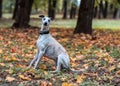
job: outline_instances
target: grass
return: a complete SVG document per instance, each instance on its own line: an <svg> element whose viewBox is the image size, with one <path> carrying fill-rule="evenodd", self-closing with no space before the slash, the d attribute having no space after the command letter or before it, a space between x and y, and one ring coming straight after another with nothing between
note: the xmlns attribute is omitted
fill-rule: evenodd
<svg viewBox="0 0 120 86"><path fill-rule="evenodd" d="M114 19L116 20L110 19L93 19L93 23L92 27L95 29L109 29L120 30L120 19L118 20ZM63 20L57 17L59 19L57 19L53 21L52 22L51 27L66 28L75 28L77 20L78 19L74 19L70 20L72 19ZM4 18L7 18L7 19L1 19L0 22L0 27L8 27L12 26L12 25L14 21L8 18L10 18L11 18L11 15L7 14L3 15ZM32 18L30 22L31 25L40 27L41 24L40 19L36 19L37 17L37 15L32 15L31 18Z"/></svg>
<svg viewBox="0 0 120 86"><path fill-rule="evenodd" d="M98 28L102 29L100 28L109 29L116 29L120 30L120 20L108 20L100 19L102 20L94 19L93 22L93 28Z"/></svg>

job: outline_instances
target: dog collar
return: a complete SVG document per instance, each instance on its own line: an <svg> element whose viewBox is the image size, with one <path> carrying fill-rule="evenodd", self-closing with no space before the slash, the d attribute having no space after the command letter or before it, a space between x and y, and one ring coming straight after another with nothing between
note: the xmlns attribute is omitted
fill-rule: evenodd
<svg viewBox="0 0 120 86"><path fill-rule="evenodd" d="M49 31L40 31L39 34L41 35L45 34L49 34Z"/></svg>

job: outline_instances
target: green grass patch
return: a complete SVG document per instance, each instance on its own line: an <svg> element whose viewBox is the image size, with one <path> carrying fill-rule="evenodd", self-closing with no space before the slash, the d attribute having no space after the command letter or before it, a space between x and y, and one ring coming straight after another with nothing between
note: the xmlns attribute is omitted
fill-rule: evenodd
<svg viewBox="0 0 120 86"><path fill-rule="evenodd" d="M109 29L116 30L120 30L120 19L118 20L114 19L116 20L110 19L93 19L93 23L92 27L95 29ZM74 29L76 25L77 21L77 19L68 19L64 20L59 17L59 15L55 16L57 17L57 19L52 21L51 23L51 27L64 28L70 28ZM14 20L11 19L12 15L10 14L4 14L3 17L4 18L0 20L0 27L11 27L14 21ZM38 19L38 15L31 15L31 19L30 24L31 25L35 26L40 27L41 23L41 21L42 20Z"/></svg>
<svg viewBox="0 0 120 86"><path fill-rule="evenodd" d="M106 29L113 29L120 30L120 20L111 20L107 19L109 20L105 20L101 19L103 20L94 19L93 22L93 27L92 25L93 28Z"/></svg>

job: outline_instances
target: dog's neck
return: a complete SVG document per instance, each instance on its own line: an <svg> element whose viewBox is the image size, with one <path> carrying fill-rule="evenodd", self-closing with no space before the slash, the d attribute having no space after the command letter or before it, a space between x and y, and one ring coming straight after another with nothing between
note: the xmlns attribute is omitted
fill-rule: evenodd
<svg viewBox="0 0 120 86"><path fill-rule="evenodd" d="M44 31L46 30L42 31L39 32L40 35L49 34L49 30Z"/></svg>
<svg viewBox="0 0 120 86"><path fill-rule="evenodd" d="M42 24L41 29L39 33L40 35L49 34L49 26L45 26L43 25Z"/></svg>

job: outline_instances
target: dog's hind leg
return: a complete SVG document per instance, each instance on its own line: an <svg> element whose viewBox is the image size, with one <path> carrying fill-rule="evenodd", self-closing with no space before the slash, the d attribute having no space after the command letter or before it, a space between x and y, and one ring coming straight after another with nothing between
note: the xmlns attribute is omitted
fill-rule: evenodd
<svg viewBox="0 0 120 86"><path fill-rule="evenodd" d="M38 52L37 52L30 64L28 68L30 68L35 61L37 60L38 56Z"/></svg>
<svg viewBox="0 0 120 86"><path fill-rule="evenodd" d="M58 56L56 69L55 71L49 71L52 73L56 73L60 71L61 70L62 60L60 56Z"/></svg>

